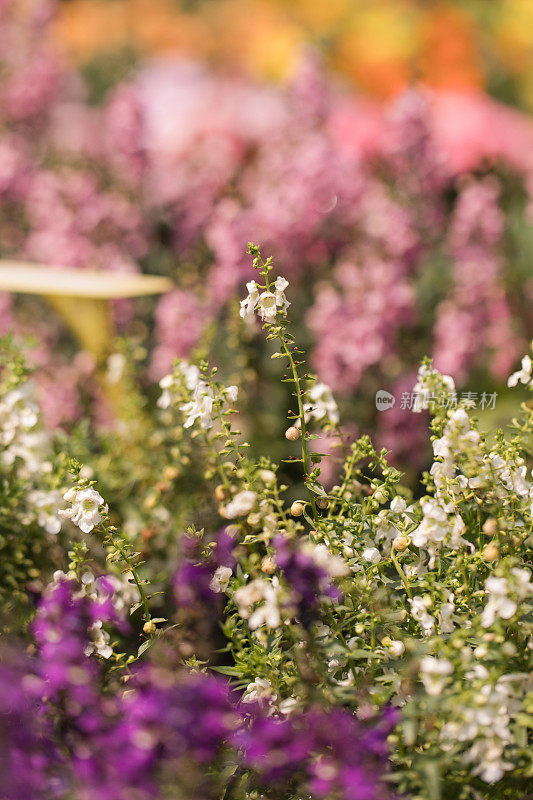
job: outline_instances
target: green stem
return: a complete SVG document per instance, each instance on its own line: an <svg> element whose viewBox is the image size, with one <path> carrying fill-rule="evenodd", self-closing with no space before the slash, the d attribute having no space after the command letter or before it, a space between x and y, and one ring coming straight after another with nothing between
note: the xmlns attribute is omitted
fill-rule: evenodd
<svg viewBox="0 0 533 800"><path fill-rule="evenodd" d="M148 602L144 589L137 573L136 569L131 560L120 544L117 543L113 540L114 545L131 571L136 585L139 591L144 611L146 622L150 622L151 618Z"/></svg>
<svg viewBox="0 0 533 800"><path fill-rule="evenodd" d="M213 443L208 436L205 430L202 429L203 436L206 444L210 452L215 461L218 472L225 487L229 490L231 485L229 480L226 475L223 467L220 455L216 449Z"/></svg>
<svg viewBox="0 0 533 800"><path fill-rule="evenodd" d="M394 548L392 546L391 551L391 559L401 579L406 591L408 597L412 600L412 594L408 582L407 578L394 552Z"/></svg>
<svg viewBox="0 0 533 800"><path fill-rule="evenodd" d="M311 472L307 447L307 430L304 409L302 399L303 392L301 388L300 379L295 361L292 353L285 338L282 326L276 315L276 323L267 325L278 340L279 340L284 353L288 359L291 367L294 385L296 386L296 394L298 405L298 414L301 426L301 445L302 461L305 477L308 478ZM309 501L312 511L313 520L316 526L318 522L318 517L314 493L308 488ZM271 292L271 287L268 275L268 269L261 257L261 263L263 268L261 272L265 279L265 287L267 292Z"/></svg>
<svg viewBox="0 0 533 800"><path fill-rule="evenodd" d="M113 536L112 531L107 528L102 522L99 527L105 538L106 536L111 544L118 552L132 574L136 585L138 589L145 615L146 621L149 622L151 618L148 602L142 583L138 575L136 567L128 554L121 544Z"/></svg>

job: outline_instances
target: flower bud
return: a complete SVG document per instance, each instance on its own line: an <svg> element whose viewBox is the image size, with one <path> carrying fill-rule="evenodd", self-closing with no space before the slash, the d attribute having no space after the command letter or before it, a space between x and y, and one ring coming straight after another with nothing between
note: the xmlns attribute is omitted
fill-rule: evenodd
<svg viewBox="0 0 533 800"><path fill-rule="evenodd" d="M499 557L500 554L498 549L494 543L489 543L482 552L482 556L484 560L489 561L496 561Z"/></svg>
<svg viewBox="0 0 533 800"><path fill-rule="evenodd" d="M292 516L294 516L299 517L297 516L302 516L304 512L304 504L300 501L296 501L291 505L290 512Z"/></svg>
<svg viewBox="0 0 533 800"><path fill-rule="evenodd" d="M321 496L316 498L316 504L319 509L324 509L328 508L329 504L329 499L326 497Z"/></svg>
<svg viewBox="0 0 533 800"><path fill-rule="evenodd" d="M156 628L156 624L151 620L144 623L143 628L143 632L147 634L151 634L155 632Z"/></svg>
<svg viewBox="0 0 533 800"><path fill-rule="evenodd" d="M291 441L295 441L299 439L301 435L301 431L295 426L290 426L285 432L285 436L287 440Z"/></svg>
<svg viewBox="0 0 533 800"><path fill-rule="evenodd" d="M216 486L215 491L215 497L218 502L221 502L225 500L228 496L228 491L226 487L221 484Z"/></svg>
<svg viewBox="0 0 533 800"><path fill-rule="evenodd" d="M398 658L402 656L405 651L405 646L403 642L399 640L391 640L389 636L382 640L382 644L387 647L392 656Z"/></svg>
<svg viewBox="0 0 533 800"><path fill-rule="evenodd" d="M261 570L265 573L269 574L273 574L275 570L275 564L274 559L270 556L266 556L262 558L261 566Z"/></svg>
<svg viewBox="0 0 533 800"><path fill-rule="evenodd" d="M261 469L258 473L261 480L267 485L273 484L276 479L276 474L272 470L266 469Z"/></svg>
<svg viewBox="0 0 533 800"><path fill-rule="evenodd" d="M404 535L399 535L394 538L392 543L393 547L396 551L401 552L405 551L410 545L411 541L409 537Z"/></svg>
<svg viewBox="0 0 533 800"><path fill-rule="evenodd" d="M492 518L488 518L485 522L482 527L483 532L489 536L495 536L498 531L498 525L496 519Z"/></svg>
<svg viewBox="0 0 533 800"><path fill-rule="evenodd" d="M163 476L166 481L172 481L176 479L179 475L181 471L176 467L172 466L168 466L164 469Z"/></svg>

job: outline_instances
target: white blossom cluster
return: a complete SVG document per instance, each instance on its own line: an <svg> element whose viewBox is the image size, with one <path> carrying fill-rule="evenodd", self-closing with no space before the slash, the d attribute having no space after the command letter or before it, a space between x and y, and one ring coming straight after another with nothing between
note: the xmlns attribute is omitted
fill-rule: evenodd
<svg viewBox="0 0 533 800"><path fill-rule="evenodd" d="M239 538L237 569L219 565L210 579L210 591L228 595L235 638L231 640L245 691L242 701L262 703L269 713L288 713L303 702L300 692L301 664L310 661L309 673L323 669L322 680L341 705L351 704L356 687L367 699L354 711L363 716L392 703L406 716L395 731L408 753L411 747L462 772L466 767L487 784L520 767L519 740L514 727L526 713L526 681L519 672L526 660L513 643L533 640L527 621L533 590L530 571L523 566L523 547L531 541L533 488L524 443L500 435L489 445L465 407L457 406L454 381L426 363L420 369L415 390L417 410L429 409L433 417L433 461L422 498L414 500L398 474L365 436L353 446L338 485L326 492L316 471L306 483L312 498L285 503L275 470L239 459L239 470L231 461L214 493L220 515ZM162 380L161 408L175 403L184 414L186 428L196 423L207 430L223 412L222 398L233 400L233 388L203 381L201 373L182 362L173 375ZM270 291L251 280L240 316L258 315L265 322L275 323L287 310L285 279L277 279ZM338 426L339 410L329 386L317 381L304 398L303 407L291 426L292 441L302 438L297 428L311 421ZM281 571L271 541L278 535L292 537L305 557ZM531 363L525 360L515 383L531 383ZM322 590L317 574L337 588L334 594ZM444 394L456 399L448 406L433 401ZM277 665L292 664L286 676ZM309 613L301 613L300 603L309 603ZM418 719L410 734L409 717ZM471 665L490 654L486 664Z"/></svg>
<svg viewBox="0 0 533 800"><path fill-rule="evenodd" d="M51 446L49 435L42 429L36 389L32 381L24 381L0 397L0 462L7 470L14 470L18 478L26 488L26 507L22 519L26 525L35 520L38 526L50 534L57 535L61 528L61 519L59 513L61 502L61 491L48 488L53 467L50 460Z"/></svg>
<svg viewBox="0 0 533 800"><path fill-rule="evenodd" d="M273 291L268 290L261 291L255 280L250 281L246 285L248 293L247 297L240 302L240 315L242 318L251 317L255 312L258 313L262 320L268 322L274 322L278 313L285 315L290 304L286 298L285 291L289 284L285 278L278 276L273 286Z"/></svg>
<svg viewBox="0 0 533 800"><path fill-rule="evenodd" d="M338 424L340 420L339 409L329 386L322 382L317 382L308 391L309 402L304 405L304 409L306 417L315 419L318 421L327 421L334 425Z"/></svg>
<svg viewBox="0 0 533 800"><path fill-rule="evenodd" d="M246 585L236 590L233 595L233 599L237 607L238 613L242 618L247 620L250 630L254 630L265 624L269 628L277 628L281 623L281 616L279 604L280 591L277 577L270 582L260 578L256 578ZM262 603L253 610L252 610L257 603Z"/></svg>
<svg viewBox="0 0 533 800"><path fill-rule="evenodd" d="M462 535L466 529L460 514L449 515L436 499L429 497L421 500L422 521L412 533L411 538L413 544L420 548L427 548L430 556L429 568L434 566L437 553L444 543L451 549L459 549L463 543L468 544Z"/></svg>
<svg viewBox="0 0 533 800"><path fill-rule="evenodd" d="M525 355L522 359L521 365L521 369L511 375L508 379L507 384L509 387L513 387L517 386L519 382L526 385L530 385L532 381L532 368L533 364L529 355Z"/></svg>
<svg viewBox="0 0 533 800"><path fill-rule="evenodd" d="M433 401L439 398L439 395L446 394L453 396L456 394L455 383L452 377L447 375L443 375L427 364L422 364L419 369L416 383L413 389L414 401L412 408L413 412L419 413L430 408Z"/></svg>
<svg viewBox="0 0 533 800"><path fill-rule="evenodd" d="M533 593L533 585L530 570L519 568L512 568L508 577L502 577L490 576L485 583L485 596L487 600L481 618L481 624L486 628L490 628L497 619L508 620L514 616L518 608L518 603Z"/></svg>
<svg viewBox="0 0 533 800"><path fill-rule="evenodd" d="M58 512L61 517L65 519L70 519L84 533L88 533L103 520L103 514L107 514L108 508L100 494L92 487L85 488L71 488L64 495L64 499L71 504L69 508L62 510Z"/></svg>
<svg viewBox="0 0 533 800"><path fill-rule="evenodd" d="M470 745L462 757L465 764L469 765L474 775L478 775L487 783L494 783L502 779L506 771L512 770L514 765L506 756L506 750L513 741L511 726L513 716L521 710L521 704L518 698L529 685L531 689L531 677L523 674L510 674L502 676L494 683L491 682L489 672L484 665L477 664L464 677L475 686L466 705L464 700L454 706L453 719L445 723L441 730L441 741L444 749L449 749L457 743L466 743Z"/></svg>
<svg viewBox="0 0 533 800"><path fill-rule="evenodd" d="M180 411L185 415L184 428L191 428L198 419L201 429L208 430L213 426L214 422L213 416L214 406L217 399L223 399L232 404L237 400L238 392L238 387L233 385L222 389L217 395L214 390L213 386L202 380L200 371L197 366L180 361L174 372L163 377L159 383L162 392L157 404L160 408L165 409L169 408L176 398L181 396L183 389L187 390L191 399L180 406Z"/></svg>
<svg viewBox="0 0 533 800"><path fill-rule="evenodd" d="M45 432L40 428L39 408L34 384L27 380L5 394L0 400L0 444L2 448L1 460L7 466L13 466L16 461L19 466L18 473L25 478L31 478L39 474L51 472L51 465L48 459L49 439Z"/></svg>

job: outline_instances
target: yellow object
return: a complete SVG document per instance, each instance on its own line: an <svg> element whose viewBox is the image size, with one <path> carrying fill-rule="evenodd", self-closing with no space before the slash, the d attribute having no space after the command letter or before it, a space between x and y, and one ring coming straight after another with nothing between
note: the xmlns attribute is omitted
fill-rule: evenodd
<svg viewBox="0 0 533 800"><path fill-rule="evenodd" d="M291 74L307 44L317 46L324 55L326 64L350 77L356 85L378 96L391 96L414 80L449 88L479 88L487 78L488 64L484 51L521 76L524 85L529 79L533 36L530 23L533 0L471 0L471 5L454 0L329 0L221 0L192 4L179 0L71 0L60 5L55 28L55 36L77 62L83 62L95 55L128 44L142 56L160 54L199 59L261 79L286 80Z"/></svg>
<svg viewBox="0 0 533 800"><path fill-rule="evenodd" d="M82 348L94 356L98 374L107 397L115 411L119 414L128 392L123 379L111 383L106 374L106 359L110 352L115 335L110 303L113 299L137 297L165 293L173 287L172 281L163 277L76 269L5 260L0 260L0 291L43 296L49 304L60 316L76 337Z"/></svg>

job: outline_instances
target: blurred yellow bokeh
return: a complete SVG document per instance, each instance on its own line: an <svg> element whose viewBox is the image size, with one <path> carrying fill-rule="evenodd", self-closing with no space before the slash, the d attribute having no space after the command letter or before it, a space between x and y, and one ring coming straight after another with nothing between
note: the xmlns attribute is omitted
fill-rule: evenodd
<svg viewBox="0 0 533 800"><path fill-rule="evenodd" d="M510 83L525 105L533 106L533 0L446 0L431 2L420 0L246 0L205 0L193 3L182 0L72 0L61 5L55 31L59 41L77 64L125 45L142 56L174 54L183 57L204 59L223 69L238 71L256 78L282 81L290 76L304 46L309 43L321 51L328 66L359 87L378 96L389 96L414 79L442 88L477 88Z"/></svg>

